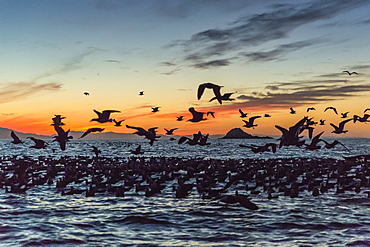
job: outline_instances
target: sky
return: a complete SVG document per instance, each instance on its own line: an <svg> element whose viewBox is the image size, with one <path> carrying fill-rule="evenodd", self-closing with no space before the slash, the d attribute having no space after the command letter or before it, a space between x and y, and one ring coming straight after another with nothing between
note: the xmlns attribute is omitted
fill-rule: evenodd
<svg viewBox="0 0 370 247"><path fill-rule="evenodd" d="M349 1L335 0L278 1L246 0L166 0L139 1L133 0L73 0L58 1L36 0L0 0L0 117L0 127L12 129L19 132L55 135L51 119L56 114L64 116L65 130L83 131L93 127L105 128L104 132L133 133L125 125L147 128L158 127L158 134L164 134L164 128L179 128L173 133L186 136L201 131L205 134L224 134L234 128L240 128L253 135L282 135L275 125L288 128L307 115L315 121L325 119L325 125L316 125L315 134L324 131L324 136L338 137L330 123L337 125L343 120L340 113L349 112L347 119L356 115L363 116L365 109L370 108L370 16L370 1L353 0ZM232 93L232 101L224 101L221 106L216 100L208 102L214 96L212 90L206 89L200 100L196 99L198 85L209 82L222 86L221 93ZM347 132L339 137L370 137L370 124L349 121L346 125ZM93 110L117 110L121 112L110 114L113 119L124 120L123 126L117 127L112 123L100 124L89 120L97 117ZM215 118L207 116L207 120L197 123L187 122L191 117L190 106L201 112L215 111ZM249 114L247 118L254 116L263 116L255 120L256 128L245 128L238 109ZM338 116L332 111L323 111L329 106L338 109ZM151 107L160 107L158 112L151 112ZM183 115L184 121L176 121L176 117ZM290 114L290 107L294 108L297 114ZM349 75L344 70L359 73ZM315 107L312 111L307 112L307 107ZM271 114L269 118L263 117L265 113ZM139 91L145 91L141 97Z"/></svg>

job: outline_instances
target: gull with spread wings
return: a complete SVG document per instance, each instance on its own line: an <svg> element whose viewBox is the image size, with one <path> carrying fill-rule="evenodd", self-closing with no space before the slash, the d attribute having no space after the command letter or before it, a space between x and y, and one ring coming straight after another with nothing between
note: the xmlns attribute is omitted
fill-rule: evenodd
<svg viewBox="0 0 370 247"><path fill-rule="evenodd" d="M197 93L198 101L201 98L206 88L211 89L213 90L215 97L221 105L222 103L222 97L220 91L220 90L222 86L217 85L212 83L202 83L204 84L200 84L198 88Z"/></svg>
<svg viewBox="0 0 370 247"><path fill-rule="evenodd" d="M102 112L100 112L96 110L93 111L98 115L98 118L94 118L90 120L92 121L96 121L100 123L112 122L114 120L110 118L110 114L112 113L119 112L121 111L113 110L105 110Z"/></svg>

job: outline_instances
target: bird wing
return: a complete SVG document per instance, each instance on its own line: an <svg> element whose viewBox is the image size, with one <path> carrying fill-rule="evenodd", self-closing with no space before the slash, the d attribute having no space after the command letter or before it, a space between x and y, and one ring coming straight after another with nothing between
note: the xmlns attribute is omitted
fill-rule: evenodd
<svg viewBox="0 0 370 247"><path fill-rule="evenodd" d="M102 112L102 116L100 117L109 119L111 113L117 112L121 112L120 111L114 110L105 110Z"/></svg>
<svg viewBox="0 0 370 247"><path fill-rule="evenodd" d="M18 136L14 133L14 131L11 132L11 137L12 137L14 141L19 142L20 140Z"/></svg>
<svg viewBox="0 0 370 247"><path fill-rule="evenodd" d="M199 101L200 99L203 94L206 87L206 84L201 84L198 86L197 95Z"/></svg>
<svg viewBox="0 0 370 247"><path fill-rule="evenodd" d="M222 104L222 97L220 91L220 86L216 85L213 86L213 91L219 103Z"/></svg>
<svg viewBox="0 0 370 247"><path fill-rule="evenodd" d="M344 125L348 122L354 119L351 118L349 119L347 119L339 123L339 128L343 130L344 129Z"/></svg>
<svg viewBox="0 0 370 247"><path fill-rule="evenodd" d="M102 113L94 109L93 111L97 114L99 118L101 117Z"/></svg>
<svg viewBox="0 0 370 247"><path fill-rule="evenodd" d="M80 139L86 136L87 135L92 132L91 129L89 129L83 133L79 139Z"/></svg>
<svg viewBox="0 0 370 247"><path fill-rule="evenodd" d="M137 127L126 125L127 128L135 129L139 131L140 130L144 131L144 129L140 127Z"/></svg>
<svg viewBox="0 0 370 247"><path fill-rule="evenodd" d="M330 123L330 124L334 129L335 127L335 130L339 129L338 126L334 125L336 124Z"/></svg>
<svg viewBox="0 0 370 247"><path fill-rule="evenodd" d="M274 126L281 131L283 135L289 134L287 133L290 132L286 129L280 126L276 125Z"/></svg>
<svg viewBox="0 0 370 247"><path fill-rule="evenodd" d="M239 108L239 113L242 115L244 115L243 111L240 109Z"/></svg>

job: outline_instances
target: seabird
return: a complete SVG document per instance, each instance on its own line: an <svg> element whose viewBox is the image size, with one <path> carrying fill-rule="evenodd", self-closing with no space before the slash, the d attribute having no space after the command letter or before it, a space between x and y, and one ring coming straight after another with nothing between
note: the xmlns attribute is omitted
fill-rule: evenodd
<svg viewBox="0 0 370 247"><path fill-rule="evenodd" d="M346 70L342 72L349 74L347 75L350 75L354 74L358 75L358 73L354 71L352 72L348 72L350 71Z"/></svg>
<svg viewBox="0 0 370 247"><path fill-rule="evenodd" d="M198 112L192 107L191 107L188 109L189 111L192 115L192 119L187 120L187 121L194 122L198 122L203 121L208 119L204 118L203 117L204 113L200 112Z"/></svg>
<svg viewBox="0 0 370 247"><path fill-rule="evenodd" d="M156 129L159 127L154 127L147 130L143 129L145 128L131 126L127 125L125 126L128 128L129 128L137 130L134 134L136 134L140 136L145 136L146 139L150 140L149 144L152 145L153 145L154 141L158 141L155 139L160 137L161 136L156 136L155 128Z"/></svg>
<svg viewBox="0 0 370 247"><path fill-rule="evenodd" d="M338 115L337 109L334 107L328 107L323 111L325 112L330 109L331 109Z"/></svg>
<svg viewBox="0 0 370 247"><path fill-rule="evenodd" d="M118 121L115 119L113 119L113 123L114 121L115 125L113 125L118 127L121 126L122 122L126 120L122 120Z"/></svg>
<svg viewBox="0 0 370 247"><path fill-rule="evenodd" d="M140 95L144 95L144 91L140 91L139 94Z"/></svg>
<svg viewBox="0 0 370 247"><path fill-rule="evenodd" d="M347 116L349 112L349 111L345 112L340 114L342 115L341 118L347 118Z"/></svg>
<svg viewBox="0 0 370 247"><path fill-rule="evenodd" d="M173 132L179 128L174 128L169 130L165 128L164 130L166 131L166 135L173 135Z"/></svg>
<svg viewBox="0 0 370 247"><path fill-rule="evenodd" d="M290 111L291 114L296 114L296 112L291 106Z"/></svg>
<svg viewBox="0 0 370 247"><path fill-rule="evenodd" d="M307 107L307 112L309 112L311 110L315 110L315 108L313 107L309 107L308 109Z"/></svg>
<svg viewBox="0 0 370 247"><path fill-rule="evenodd" d="M240 117L243 118L247 117L247 114L249 113L245 113L240 109L239 108Z"/></svg>
<svg viewBox="0 0 370 247"><path fill-rule="evenodd" d="M366 123L370 121L368 120L370 116L369 114L365 114L363 115L365 116L361 117L357 115L354 115L353 118L355 124L358 120L360 122L364 122Z"/></svg>
<svg viewBox="0 0 370 247"><path fill-rule="evenodd" d="M136 149L135 150L131 150L131 153L136 155L145 153L141 151L141 145L138 145Z"/></svg>
<svg viewBox="0 0 370 247"><path fill-rule="evenodd" d="M220 91L220 90L222 86L217 85L212 83L202 83L204 84L200 84L198 88L197 93L198 100L200 100L201 96L203 95L205 88L212 89L216 98L221 105L222 103L222 97Z"/></svg>
<svg viewBox="0 0 370 247"><path fill-rule="evenodd" d="M112 122L113 120L114 119L110 119L110 114L115 112L119 112L121 111L113 110L105 110L102 112L100 112L96 110L93 111L98 115L98 118L91 119L91 121L96 121L100 123Z"/></svg>
<svg viewBox="0 0 370 247"><path fill-rule="evenodd" d="M215 118L215 114L214 116L215 112L210 111L206 113L207 116L210 115L214 118Z"/></svg>
<svg viewBox="0 0 370 247"><path fill-rule="evenodd" d="M352 120L352 118L348 119L347 119L339 123L339 126L337 126L332 123L329 124L333 127L335 127L333 128L336 130L332 131L332 133L339 134L348 132L348 130L344 130L344 127L346 123Z"/></svg>
<svg viewBox="0 0 370 247"><path fill-rule="evenodd" d="M94 152L97 158L98 158L98 157L101 152L96 146L92 146L93 150L92 148L92 152Z"/></svg>
<svg viewBox="0 0 370 247"><path fill-rule="evenodd" d="M105 129L103 128L90 128L85 132L84 132L80 138L78 139L80 139L91 133L96 132L101 132Z"/></svg>
<svg viewBox="0 0 370 247"><path fill-rule="evenodd" d="M231 99L230 96L234 93L226 93L222 95L221 98L222 101L232 101L236 99ZM218 99L217 97L213 97L212 99L211 97L211 100L208 101L210 102L214 100Z"/></svg>
<svg viewBox="0 0 370 247"><path fill-rule="evenodd" d="M152 107L152 112L158 112L160 107Z"/></svg>
<svg viewBox="0 0 370 247"><path fill-rule="evenodd" d="M184 116L179 116L178 118L177 116L177 121L182 121Z"/></svg>
<svg viewBox="0 0 370 247"><path fill-rule="evenodd" d="M57 136L53 136L54 140L58 142L62 151L64 151L66 148L66 142L70 141L69 140L69 139L73 139L73 137L69 135L70 130L66 131L63 130L62 127L58 126L54 126L54 128L56 131L58 135Z"/></svg>
<svg viewBox="0 0 370 247"><path fill-rule="evenodd" d="M16 135L14 131L11 131L11 136L13 140L12 143L15 144L20 144L24 142Z"/></svg>
<svg viewBox="0 0 370 247"><path fill-rule="evenodd" d="M260 118L262 117L260 116L252 116L254 117L250 117L248 121L244 120L241 120L245 122L245 125L242 126L248 128L253 128L259 125L255 124L254 123L255 119Z"/></svg>
<svg viewBox="0 0 370 247"><path fill-rule="evenodd" d="M30 140L34 141L34 146L31 146L31 148L41 149L46 148L47 145L46 142L40 139L37 139L33 137L27 137L27 139L32 139Z"/></svg>
<svg viewBox="0 0 370 247"><path fill-rule="evenodd" d="M84 92L84 95L88 96L89 94L89 92Z"/></svg>

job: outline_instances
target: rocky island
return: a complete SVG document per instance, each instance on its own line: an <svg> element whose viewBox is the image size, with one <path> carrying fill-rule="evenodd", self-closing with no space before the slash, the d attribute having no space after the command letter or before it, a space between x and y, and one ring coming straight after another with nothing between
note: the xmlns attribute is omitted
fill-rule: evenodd
<svg viewBox="0 0 370 247"><path fill-rule="evenodd" d="M236 128L232 129L223 137L219 139L273 139L272 137L264 136L265 137L258 136L254 136L252 135L247 133L240 128Z"/></svg>

